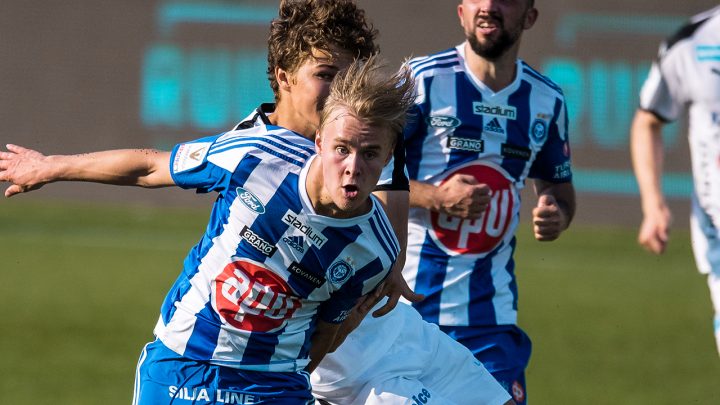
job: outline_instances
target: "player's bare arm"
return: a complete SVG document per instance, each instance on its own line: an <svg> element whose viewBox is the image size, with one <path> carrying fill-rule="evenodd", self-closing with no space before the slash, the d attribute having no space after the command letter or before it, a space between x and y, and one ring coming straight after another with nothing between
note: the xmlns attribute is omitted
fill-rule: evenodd
<svg viewBox="0 0 720 405"><path fill-rule="evenodd" d="M552 183L537 179L534 181L535 191L538 196L537 206L532 210L533 220L533 230L536 240L541 241L552 241L557 239L563 231L568 228L574 216L575 210L575 190L571 182L559 183Z"/></svg>
<svg viewBox="0 0 720 405"><path fill-rule="evenodd" d="M310 361L306 369L310 373L315 370L315 369L328 352L330 352L333 347L337 333L340 327L340 324L334 324L318 320L316 327L311 338L311 346L309 352Z"/></svg>
<svg viewBox="0 0 720 405"><path fill-rule="evenodd" d="M465 219L478 219L483 213L491 200L491 191L488 185L479 182L473 176L462 174L456 174L439 186L417 181L410 181L410 206L422 208Z"/></svg>
<svg viewBox="0 0 720 405"><path fill-rule="evenodd" d="M0 152L0 181L12 183L5 191L5 197L38 189L46 184L59 181L82 181L121 185L130 185L151 188L174 186L169 167L170 153L151 149L132 149L114 150L72 155L45 155L37 151L16 145L9 144L6 151Z"/></svg>
<svg viewBox="0 0 720 405"><path fill-rule="evenodd" d="M373 316L379 317L385 315L393 309L401 296L411 302L420 302L425 296L416 293L410 288L402 275L402 269L405 263L407 240L407 231L409 200L409 192L401 190L391 190L389 191L376 191L372 193L380 200L391 223L401 247L401 251L388 277L362 304L357 307L358 311L366 313L380 301L383 297L388 296L388 301L384 306L373 312Z"/></svg>
<svg viewBox="0 0 720 405"><path fill-rule="evenodd" d="M641 197L642 204L643 220L638 233L638 243L651 253L660 254L665 251L669 237L669 230L672 219L671 212L666 202L661 186L661 180L664 156L663 152L662 129L664 122L651 112L638 110L635 115L631 129L631 154L633 166Z"/></svg>

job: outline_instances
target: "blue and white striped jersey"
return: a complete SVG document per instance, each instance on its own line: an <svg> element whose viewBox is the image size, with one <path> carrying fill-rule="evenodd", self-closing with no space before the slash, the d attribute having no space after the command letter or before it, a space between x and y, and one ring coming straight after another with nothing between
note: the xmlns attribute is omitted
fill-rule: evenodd
<svg viewBox="0 0 720 405"><path fill-rule="evenodd" d="M305 181L314 150L313 142L281 127L261 125L177 145L171 155L171 173L176 184L184 188L218 193L205 234L185 259L183 270L165 299L154 333L166 346L184 357L236 368L264 371L299 371L307 365L310 339L318 319L333 323L341 322L359 297L371 291L386 277L399 252L398 242L379 203L375 199L372 210L365 215L348 219L329 218L315 213L306 191Z"/></svg>
<svg viewBox="0 0 720 405"><path fill-rule="evenodd" d="M460 45L444 52L410 61L418 89L414 118L405 131L406 161L410 179L439 185L453 175L462 173L476 177L479 182L488 184L492 190L492 200L485 214L479 220L465 220L420 209L412 209L410 214L408 252L404 274L410 286L427 298L414 305L427 321L449 326L477 326L515 324L517 317L517 290L514 269L515 231L519 221L520 203L519 193L528 177L559 183L571 181L570 153L567 134L567 115L564 97L559 87L518 59L516 80L496 94L470 73L465 64L464 47Z"/></svg>

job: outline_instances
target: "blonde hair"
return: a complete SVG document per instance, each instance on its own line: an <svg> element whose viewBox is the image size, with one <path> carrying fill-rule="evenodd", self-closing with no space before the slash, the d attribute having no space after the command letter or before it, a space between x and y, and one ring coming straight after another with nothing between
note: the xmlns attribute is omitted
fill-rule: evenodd
<svg viewBox="0 0 720 405"><path fill-rule="evenodd" d="M350 114L372 126L389 129L394 136L393 143L401 135L407 120L407 114L415 99L415 87L410 68L405 63L400 70L393 74L384 73L385 64L381 61L380 57L375 54L366 59L357 59L346 69L340 72L334 79L331 85L330 94L326 101L321 115L319 127L319 133L329 121L333 113L339 109L343 109Z"/></svg>

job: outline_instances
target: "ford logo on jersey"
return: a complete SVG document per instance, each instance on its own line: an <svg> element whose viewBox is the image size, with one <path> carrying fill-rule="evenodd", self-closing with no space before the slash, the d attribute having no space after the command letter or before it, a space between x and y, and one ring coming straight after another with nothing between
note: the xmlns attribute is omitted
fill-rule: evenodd
<svg viewBox="0 0 720 405"><path fill-rule="evenodd" d="M432 127L441 128L454 128L458 127L461 123L461 121L455 117L438 115L439 116L431 116L426 119L427 124Z"/></svg>
<svg viewBox="0 0 720 405"><path fill-rule="evenodd" d="M265 208L261 201L252 193L250 191L246 190L241 187L237 187L236 192L238 197L243 204L253 211L259 214L265 214Z"/></svg>

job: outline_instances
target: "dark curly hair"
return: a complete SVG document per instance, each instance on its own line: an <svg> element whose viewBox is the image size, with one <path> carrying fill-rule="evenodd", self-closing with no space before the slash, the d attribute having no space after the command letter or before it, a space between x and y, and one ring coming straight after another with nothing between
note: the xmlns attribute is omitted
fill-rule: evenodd
<svg viewBox="0 0 720 405"><path fill-rule="evenodd" d="M379 51L375 41L377 30L365 20L365 10L359 9L353 0L281 0L278 17L271 22L268 44L268 63L267 74L277 102L279 97L279 86L275 77L275 69L280 68L292 73L311 55L313 50L329 51L331 46L335 46L352 54L357 58L366 58Z"/></svg>

